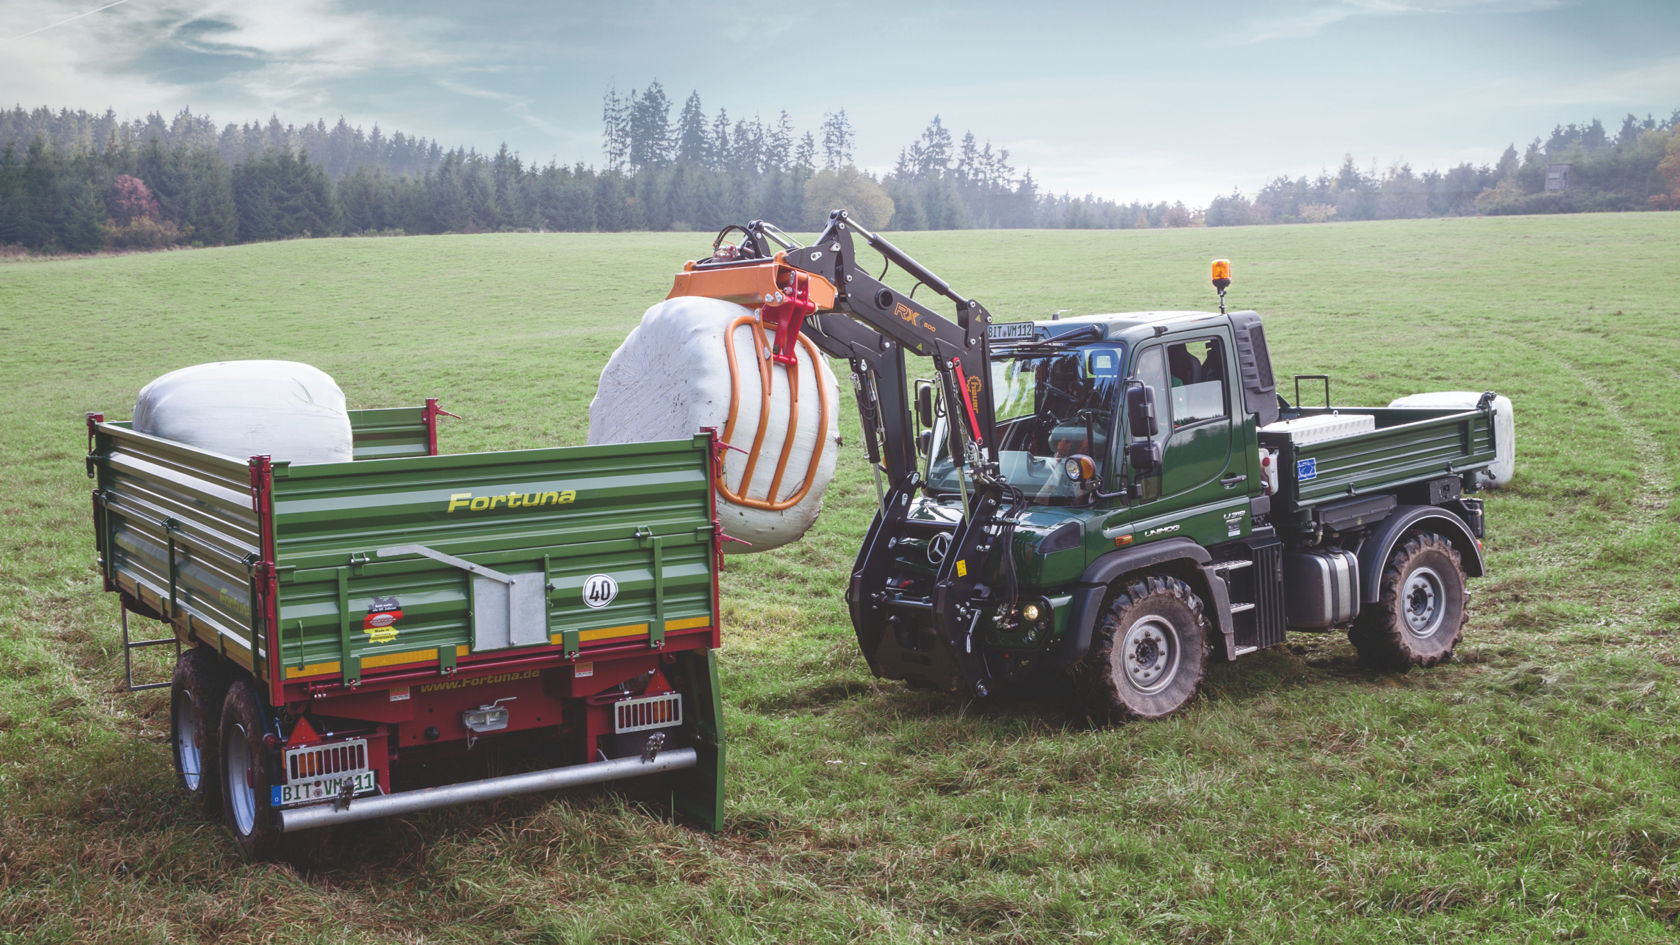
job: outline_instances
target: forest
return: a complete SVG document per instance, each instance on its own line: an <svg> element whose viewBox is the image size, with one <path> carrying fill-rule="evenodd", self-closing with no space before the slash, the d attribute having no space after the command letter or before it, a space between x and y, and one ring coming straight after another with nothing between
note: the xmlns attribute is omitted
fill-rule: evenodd
<svg viewBox="0 0 1680 945"><path fill-rule="evenodd" d="M1664 120L1626 115L1614 135L1597 119L1555 128L1520 152L1512 143L1495 163L1417 172L1405 164L1361 170L1351 156L1314 178L1279 176L1251 196L1236 191L1196 209L1182 203L1128 203L1049 192L1026 170L1013 167L1008 149L950 129L936 115L883 174L854 165L855 130L844 108L826 114L817 130L798 131L785 110L773 121L707 112L696 90L677 108L657 81L644 89L603 95L601 164L526 162L505 144L493 154L345 122L218 124L185 109L169 120L156 113L137 119L46 107L0 111L0 246L31 253L81 253L227 244L317 236L542 231L704 230L754 217L777 221L789 228L814 228L829 208L847 205L872 227L902 230L986 228L1136 228L1293 223L1484 214L1680 209L1680 109Z"/></svg>

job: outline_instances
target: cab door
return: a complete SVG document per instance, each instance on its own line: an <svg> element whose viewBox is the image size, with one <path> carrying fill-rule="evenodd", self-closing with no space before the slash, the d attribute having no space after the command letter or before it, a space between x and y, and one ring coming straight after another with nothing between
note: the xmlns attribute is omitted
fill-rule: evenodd
<svg viewBox="0 0 1680 945"><path fill-rule="evenodd" d="M1207 332L1164 337L1139 348L1134 363L1134 376L1154 390L1159 432L1152 438L1161 446L1162 466L1141 481L1142 499L1130 507L1128 524L1136 543L1167 537L1188 537L1203 545L1212 545L1246 535L1249 530L1248 464L1235 457L1241 428L1234 415L1231 347L1225 335Z"/></svg>

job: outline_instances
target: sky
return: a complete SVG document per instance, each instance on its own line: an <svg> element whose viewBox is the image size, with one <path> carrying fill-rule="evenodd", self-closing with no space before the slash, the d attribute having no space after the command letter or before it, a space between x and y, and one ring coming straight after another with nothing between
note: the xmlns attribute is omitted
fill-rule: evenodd
<svg viewBox="0 0 1680 945"><path fill-rule="evenodd" d="M732 120L757 114L769 124L785 108L798 130L816 132L826 113L845 108L855 130L857 164L883 173L937 114L951 131L1002 146L1050 192L1198 206L1236 189L1250 195L1275 177L1333 172L1347 153L1364 171L1408 162L1415 170L1494 162L1507 143L1521 148L1556 125L1601 118L1613 135L1626 113L1667 118L1680 104L1680 0L1248 0L1244 2L875 2L740 4L641 0L583 3L508 0L0 0L0 105L115 111L123 119L190 110L223 124L279 117L283 123L347 121L492 152L504 142L527 161L600 164L602 95L662 84L676 109L696 90L709 117L725 107Z"/></svg>

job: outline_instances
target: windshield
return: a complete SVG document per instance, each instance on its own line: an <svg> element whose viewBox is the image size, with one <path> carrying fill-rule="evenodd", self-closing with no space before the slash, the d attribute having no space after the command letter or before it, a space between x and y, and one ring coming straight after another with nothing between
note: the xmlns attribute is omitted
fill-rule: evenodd
<svg viewBox="0 0 1680 945"><path fill-rule="evenodd" d="M1045 503L1067 503L1079 498L1078 486L1066 477L1061 460L1072 454L1086 454L1095 461L1100 477L1106 469L1116 401L1121 384L1122 346L1104 343L1071 349L1034 349L1014 354L994 352L990 372L999 446L998 461L1003 478L1034 500ZM950 456L944 415L936 423L926 479L931 490L951 493L959 491L958 470Z"/></svg>

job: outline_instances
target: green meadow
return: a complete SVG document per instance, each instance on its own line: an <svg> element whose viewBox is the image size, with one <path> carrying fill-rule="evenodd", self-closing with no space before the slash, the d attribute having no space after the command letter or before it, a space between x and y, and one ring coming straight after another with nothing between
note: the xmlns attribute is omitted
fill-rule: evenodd
<svg viewBox="0 0 1680 945"><path fill-rule="evenodd" d="M703 234L527 234L304 241L117 257L0 261L0 942L690 943L695 942L1674 942L1680 935L1680 314L1670 278L1680 257L1680 213L1645 213L1149 231L889 233L906 250L1004 320L1093 312L1214 307L1206 262L1233 259L1232 305L1262 312L1283 394L1295 373L1330 373L1338 405L1377 405L1415 391L1496 389L1516 403L1517 481L1487 496L1487 578L1472 583L1471 619L1455 661L1397 677L1364 671L1342 635L1292 635L1289 644L1214 667L1198 701L1165 722L1093 728L1064 704L966 700L873 680L856 649L843 600L845 577L876 500L849 400L840 427L848 443L817 527L797 545L729 560L723 583L723 680L729 763L726 829L702 834L629 794L605 789L521 798L340 829L313 868L243 864L230 837L178 797L169 763L167 691L124 693L117 602L95 579L83 413L127 419L140 386L175 367L226 358L295 358L331 372L357 407L416 405L430 395L466 419L445 422L443 449L469 451L583 443L600 368L685 260L710 251ZM140 676L168 678L162 657L140 661Z"/></svg>

